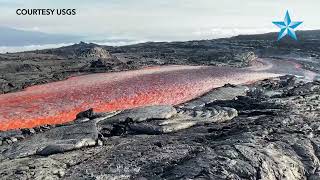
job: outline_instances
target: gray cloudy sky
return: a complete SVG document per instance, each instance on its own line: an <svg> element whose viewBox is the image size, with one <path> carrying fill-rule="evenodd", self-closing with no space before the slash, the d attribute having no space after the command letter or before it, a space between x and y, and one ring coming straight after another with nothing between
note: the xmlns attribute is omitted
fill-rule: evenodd
<svg viewBox="0 0 320 180"><path fill-rule="evenodd" d="M298 29L320 29L319 12L320 0L209 0L50 0L0 0L0 25L22 29L35 30L45 32L71 34L88 36L92 38L104 37L106 36L111 37L156 40L175 40L200 39L220 37L233 35L241 33L258 33L279 30L271 22L277 20L283 20L286 10L288 9L293 20L298 21L305 21ZM77 16L17 16L15 12L17 8L73 8L77 9Z"/></svg>

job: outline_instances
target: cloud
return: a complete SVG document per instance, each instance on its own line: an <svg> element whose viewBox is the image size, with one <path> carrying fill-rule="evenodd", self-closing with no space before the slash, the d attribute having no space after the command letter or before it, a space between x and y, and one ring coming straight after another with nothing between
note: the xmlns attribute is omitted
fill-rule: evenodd
<svg viewBox="0 0 320 180"><path fill-rule="evenodd" d="M160 39L171 38L171 40L179 39L183 39L187 40L196 37L201 37L212 28L221 29L228 26L228 31L234 29L260 29L273 29L272 21L277 20L282 20L285 11L289 9L293 19L305 21L304 26L314 29L320 28L320 21L318 21L318 8L320 5L320 0L297 1L287 0L223 0L160 0L110 0L106 1L96 0L57 0L53 1L33 0L24 1L20 0L6 0L0 2L14 2L23 3L23 6L32 7L53 8L57 7L68 8L77 8L77 16L66 16L62 17L54 16L47 17L19 16L15 15L14 11L15 7L10 10L2 11L2 15L0 18L0 24L25 29L31 29L36 26L42 31L52 33L62 33L82 35L87 36L104 34L106 36L128 36L137 39ZM227 34L238 34L238 32L227 32ZM194 33L200 31L199 35ZM221 30L221 34L226 33Z"/></svg>
<svg viewBox="0 0 320 180"><path fill-rule="evenodd" d="M39 50L44 49L55 48L65 46L71 45L73 44L68 44L63 43L59 44L53 44L37 45L21 46L0 46L0 53L5 53L18 52L34 50Z"/></svg>

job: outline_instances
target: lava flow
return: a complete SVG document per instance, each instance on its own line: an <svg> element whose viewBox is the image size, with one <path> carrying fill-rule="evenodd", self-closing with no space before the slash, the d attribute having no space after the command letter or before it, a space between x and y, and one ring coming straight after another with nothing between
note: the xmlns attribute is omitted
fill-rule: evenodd
<svg viewBox="0 0 320 180"><path fill-rule="evenodd" d="M215 67L199 66L170 66L151 68L139 70L113 73L105 73L95 74L73 77L63 81L30 87L20 92L11 93L0 95L0 131L21 128L29 128L46 124L59 124L74 120L77 114L82 111L92 108L97 112L106 112L110 111L128 109L141 106L154 105L176 105L193 99L209 91L214 88L221 87L227 83L234 84L241 84L278 76L287 72L281 72L281 67L288 69L294 69L299 72L300 67L296 67L294 63L282 61L279 66L274 66L275 61L258 60L252 67L246 68Z"/></svg>

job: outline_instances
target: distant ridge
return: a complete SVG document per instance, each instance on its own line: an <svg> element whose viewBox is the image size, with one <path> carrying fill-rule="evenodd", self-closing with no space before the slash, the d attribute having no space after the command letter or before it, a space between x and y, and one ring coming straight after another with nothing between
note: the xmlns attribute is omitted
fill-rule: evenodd
<svg viewBox="0 0 320 180"><path fill-rule="evenodd" d="M20 30L12 28L0 26L0 46L19 46L38 45L49 44L70 43L79 42L82 38L81 36L77 36L60 34L51 34L40 32L34 31Z"/></svg>
<svg viewBox="0 0 320 180"><path fill-rule="evenodd" d="M232 39L250 40L272 40L276 41L277 40L278 32L271 32L269 33L262 34L244 35L240 35L232 37ZM320 39L320 30L305 30L303 31L296 31L297 36L299 41L302 40L302 41L305 40ZM288 38L285 39L288 40Z"/></svg>

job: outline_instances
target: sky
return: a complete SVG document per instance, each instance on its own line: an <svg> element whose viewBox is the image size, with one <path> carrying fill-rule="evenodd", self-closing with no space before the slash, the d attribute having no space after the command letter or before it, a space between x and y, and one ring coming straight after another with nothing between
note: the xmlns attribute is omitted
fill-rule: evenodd
<svg viewBox="0 0 320 180"><path fill-rule="evenodd" d="M297 21L305 21L298 29L320 29L319 12L320 0L213 0L49 0L0 0L0 25L20 29L38 31L50 33L59 33L85 36L91 39L116 38L159 41L203 39L210 39L220 37L227 37L239 34L248 34L261 33L273 31L278 31L278 28L271 21L282 21L284 17L286 10L289 10L292 20ZM78 15L72 16L20 16L16 15L16 8L64 8L76 9Z"/></svg>

